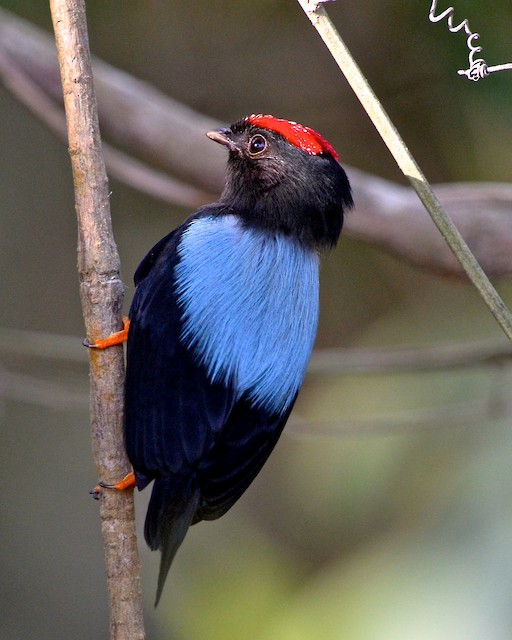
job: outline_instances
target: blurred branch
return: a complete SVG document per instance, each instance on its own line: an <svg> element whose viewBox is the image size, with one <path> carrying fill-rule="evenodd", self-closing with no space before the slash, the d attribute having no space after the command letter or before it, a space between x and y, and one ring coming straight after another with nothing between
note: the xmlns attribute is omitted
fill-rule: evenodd
<svg viewBox="0 0 512 640"><path fill-rule="evenodd" d="M108 335L120 327L124 288L119 273L119 259L112 232L109 203L108 184L102 152L85 14L85 0L50 0L50 9L55 34L66 116L69 147L74 182L75 204L78 226L78 264L82 306L88 338L92 340ZM100 511L106 563L110 611L110 640L143 640L145 636L143 625L142 604L133 501L133 492L112 492L104 492L100 504ZM122 346L102 351L90 350L90 398L92 442L98 476L106 482L118 481L130 470L123 443L124 393L124 360Z"/></svg>
<svg viewBox="0 0 512 640"><path fill-rule="evenodd" d="M162 200L176 204L195 208L212 199L212 195L181 182L132 158L126 154L104 143L103 148L103 155L111 176L129 185L133 188L151 195ZM0 72L5 87L36 116L44 122L48 128L62 140L66 142L67 137L64 108L54 100L28 75L19 68L14 61L3 53L0 47Z"/></svg>
<svg viewBox="0 0 512 640"><path fill-rule="evenodd" d="M446 343L415 347L359 348L315 349L307 372L311 375L344 375L406 372L482 366L495 366L512 359L512 345L506 340L501 338L462 343ZM7 356L11 363L13 358L34 358L51 359L71 363L85 364L85 356L80 338L35 331L28 331L0 327L0 356Z"/></svg>
<svg viewBox="0 0 512 640"><path fill-rule="evenodd" d="M477 400L389 412L383 414L331 420L319 419L309 416L301 415L300 409L295 409L288 423L285 433L291 437L307 438L348 436L353 437L390 435L421 430L442 429L460 427L467 428L472 425L481 426L483 422L507 417L511 415L511 406L508 400L510 385L496 382L490 396ZM86 409L88 405L88 395L61 381L51 381L34 376L12 371L0 366L0 399L8 399L12 401L31 404L54 410L71 411Z"/></svg>
<svg viewBox="0 0 512 640"><path fill-rule="evenodd" d="M451 219L444 210L439 200L378 99L323 7L310 0L298 0L305 13L320 36L348 82L403 173L410 183L446 242L506 335L512 342L512 315L504 303Z"/></svg>
<svg viewBox="0 0 512 640"><path fill-rule="evenodd" d="M463 273L459 263L437 230L420 202L412 190L352 169L349 174L355 187L356 209L346 220L346 234L353 238L386 250L396 256L422 268L445 276L461 278ZM512 276L512 184L498 183L453 183L435 185L437 195L481 265L490 277L497 278Z"/></svg>
<svg viewBox="0 0 512 640"><path fill-rule="evenodd" d="M308 369L308 377L380 374L415 373L453 368L490 367L497 380L492 384L490 397L475 401L399 411L373 416L326 421L304 416L296 408L285 433L294 437L377 436L428 429L466 426L510 415L509 381L503 382L503 372L511 371L512 345L506 340L501 338L464 343L450 343L410 348L351 348L315 350ZM39 379L35 376L11 371L12 365L23 364L24 360L37 358L56 361L62 364L76 364L85 366L85 355L78 337L15 329L0 328L0 356L10 366L0 366L0 397L62 410L80 409L86 405L86 395L60 382Z"/></svg>
<svg viewBox="0 0 512 640"><path fill-rule="evenodd" d="M12 362L13 357L30 358L39 358L80 364L85 366L87 359L87 355L82 344L82 339L74 336L54 334L38 331L30 331L0 327L0 354L9 356L9 362Z"/></svg>
<svg viewBox="0 0 512 640"><path fill-rule="evenodd" d="M309 375L333 375L395 373L411 371L411 372L491 365L499 364L512 358L512 345L507 340L484 340L475 342L456 344L441 344L410 348L374 348L318 349L314 351L308 370Z"/></svg>
<svg viewBox="0 0 512 640"><path fill-rule="evenodd" d="M217 192L222 186L224 178L224 157L221 151L206 138L204 133L218 125L217 121L202 115L171 99L150 85L135 78L98 59L93 59L93 65L101 128L103 136L147 161L171 173L178 179L198 186L207 192ZM53 40L47 33L4 9L0 9L0 52L36 84L58 105L62 105L62 96Z"/></svg>
<svg viewBox="0 0 512 640"><path fill-rule="evenodd" d="M466 429L472 425L481 426L483 422L508 416L510 412L500 407L499 415L493 408L492 404L485 400L479 401L456 403L439 406L406 410L373 416L331 421L310 419L302 417L295 412L291 415L285 431L288 436L303 439L352 437L394 435L422 431L453 428L462 428Z"/></svg>
<svg viewBox="0 0 512 640"><path fill-rule="evenodd" d="M89 405L89 398L87 393L70 389L62 383L40 379L36 376L10 371L0 366L0 397L20 402L33 404L56 410L68 410L87 409Z"/></svg>
<svg viewBox="0 0 512 640"><path fill-rule="evenodd" d="M224 158L217 148L205 139L204 132L221 124L176 102L149 85L97 59L94 66L102 132L114 143L145 159L165 172L170 172L177 180L123 154L117 166L114 155L122 152L107 149L106 158L111 173L132 186L169 203L193 206L212 199L208 192L220 192L224 178ZM413 264L446 276L463 278L464 272L411 189L370 175L352 168L349 172L354 191L357 209L347 217L343 232L348 236L381 248ZM475 184L436 185L437 195L484 270L491 277L512 276L512 184ZM0 8L0 79L15 96L42 119L51 112L62 113L62 98L53 42L45 32ZM130 172L129 163L137 163L137 171ZM178 186L190 191L179 193ZM27 80L22 87L21 76Z"/></svg>

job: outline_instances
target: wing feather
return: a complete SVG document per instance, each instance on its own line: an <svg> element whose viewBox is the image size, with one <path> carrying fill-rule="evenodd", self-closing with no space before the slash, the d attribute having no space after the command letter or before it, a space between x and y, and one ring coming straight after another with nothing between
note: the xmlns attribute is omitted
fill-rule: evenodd
<svg viewBox="0 0 512 640"><path fill-rule="evenodd" d="M159 243L157 255L153 249L143 263L146 273L137 288L130 312L131 323L127 351L126 395L125 406L125 438L128 455L137 473L148 479L171 473L190 473L211 447L227 420L234 403L234 395L231 389L223 385L210 383L203 368L197 365L193 356L180 342L181 324L180 313L173 285L173 274L177 259L176 246L183 231L184 225Z"/></svg>
<svg viewBox="0 0 512 640"><path fill-rule="evenodd" d="M294 397L284 413L272 413L261 407L255 407L248 394L242 394L226 381L212 382L205 367L179 337L183 334L182 312L177 297L175 282L175 269L179 260L178 245L183 234L192 220L199 216L212 214L210 208L199 212L183 225L160 241L146 256L136 273L137 288L130 312L131 321L127 352L125 435L127 451L137 476L139 488L144 488L153 478L176 476L176 486L186 478L194 478L200 493L196 514L193 521L218 518L236 502L258 473L277 442L294 402Z"/></svg>

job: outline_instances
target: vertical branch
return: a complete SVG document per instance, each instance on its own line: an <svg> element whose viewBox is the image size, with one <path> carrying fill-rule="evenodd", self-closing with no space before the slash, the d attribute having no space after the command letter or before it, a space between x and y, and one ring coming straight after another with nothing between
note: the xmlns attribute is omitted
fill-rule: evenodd
<svg viewBox="0 0 512 640"><path fill-rule="evenodd" d="M85 11L85 0L49 0L57 46L67 121L69 149L72 164L78 229L78 264L81 299L87 334L91 340L106 336L119 328L124 289L119 273L120 263L112 232L107 177L102 153L89 49ZM105 551L110 611L110 640L143 640L144 634L139 570L134 517L133 492L104 492L99 506ZM124 449L122 432L123 412L124 363L122 347L113 347L102 351L90 350L91 420L93 450L98 476L107 483L119 480L130 468Z"/></svg>

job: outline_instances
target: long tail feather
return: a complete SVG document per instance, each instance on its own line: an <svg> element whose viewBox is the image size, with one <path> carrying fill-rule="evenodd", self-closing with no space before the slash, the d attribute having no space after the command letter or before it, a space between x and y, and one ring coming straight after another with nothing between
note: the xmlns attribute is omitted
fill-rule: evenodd
<svg viewBox="0 0 512 640"><path fill-rule="evenodd" d="M160 599L167 576L176 553L184 538L196 512L199 500L199 491L192 487L190 480L182 481L172 476L155 479L145 523L145 539L152 550L160 549L161 557L155 605L156 608Z"/></svg>

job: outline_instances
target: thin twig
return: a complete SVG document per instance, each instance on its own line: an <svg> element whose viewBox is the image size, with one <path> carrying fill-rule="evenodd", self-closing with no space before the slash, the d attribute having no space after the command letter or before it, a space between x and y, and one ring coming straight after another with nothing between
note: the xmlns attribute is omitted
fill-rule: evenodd
<svg viewBox="0 0 512 640"><path fill-rule="evenodd" d="M458 403L443 403L439 405L420 408L399 409L373 415L365 415L364 411L354 417L344 417L342 410L335 420L318 418L311 414L301 415L300 408L295 408L287 425L286 436L306 438L351 436L352 437L378 436L401 433L409 433L427 429L445 429L456 426L466 427L473 425L481 426L483 421L509 418L511 414L511 405L508 400L510 385L505 382L494 383L489 394L478 400L473 399ZM86 409L88 404L88 395L83 391L77 391L75 387L62 381L52 381L6 369L0 365L0 400L5 399L31 404L59 411L76 411Z"/></svg>
<svg viewBox="0 0 512 640"><path fill-rule="evenodd" d="M344 375L410 372L456 368L495 366L512 359L512 347L508 341L503 338L497 338L455 343L445 343L411 347L382 347L376 348L352 347L315 349L308 370L308 375ZM0 327L0 355L12 362L12 358L41 358L45 360L56 360L63 364L79 364L84 363L85 358L79 337L42 332Z"/></svg>
<svg viewBox="0 0 512 640"><path fill-rule="evenodd" d="M418 408L361 417L332 420L325 420L302 416L296 412L292 413L290 420L287 424L286 435L293 438L302 439L332 438L349 437L378 437L392 435L400 435L432 430L446 430L452 428L460 427L464 429L473 426L480 428L483 422L493 419L509 417L510 413L504 408L500 408L500 412L495 412L486 400L448 404L437 407Z"/></svg>
<svg viewBox="0 0 512 640"><path fill-rule="evenodd" d="M436 407L405 409L376 415L351 417L344 418L341 414L336 420L328 420L300 414L300 409L294 409L284 434L290 437L308 438L349 436L353 437L378 436L401 433L409 433L425 429L446 429L450 427L477 425L481 427L483 421L506 418L511 415L509 404L498 402L491 398L482 398L482 400L441 405ZM7 399L59 411L77 411L86 409L88 405L87 393L71 388L63 382L53 382L29 375L0 368L0 399Z"/></svg>
<svg viewBox="0 0 512 640"><path fill-rule="evenodd" d="M73 172L78 231L78 264L82 306L88 338L93 340L107 335L120 327L124 287L119 275L119 259L112 232L107 179L101 146L88 40L84 0L49 0L58 53L67 122L69 149ZM105 492L99 505L106 560L110 613L110 640L142 640L144 636L142 605L132 492ZM122 347L116 347L102 352L90 351L91 425L94 455L99 477L106 482L116 481L129 471L129 465L124 448L122 436L124 364Z"/></svg>
<svg viewBox="0 0 512 640"><path fill-rule="evenodd" d="M482 421L507 417L511 415L509 405L489 398L483 398L479 401L464 402L457 404L446 404L436 407L405 409L377 415L350 417L344 418L341 414L336 420L328 420L300 414L300 409L294 409L287 426L285 435L298 438L337 437L348 436L353 437L378 436L402 433L409 433L425 429L446 429L457 425L465 427L476 424L481 427ZM0 400L5 399L60 411L81 411L88 407L88 396L84 391L78 391L62 381L55 382L29 375L7 370L0 366Z"/></svg>
<svg viewBox="0 0 512 640"><path fill-rule="evenodd" d="M443 369L493 366L512 359L512 346L506 339L500 340L484 340L465 343L437 344L420 347L400 348L364 348L318 349L314 351L308 370L309 375L325 375L385 374L405 372L438 371Z"/></svg>
<svg viewBox="0 0 512 640"><path fill-rule="evenodd" d="M451 220L445 212L425 177L365 78L323 7L306 0L297 0L328 48L336 62L357 96L402 171L409 181L452 251L507 336L512 342L512 316Z"/></svg>
<svg viewBox="0 0 512 640"><path fill-rule="evenodd" d="M89 398L87 393L81 390L72 389L61 382L50 381L36 376L7 370L0 365L0 398L7 398L24 404L28 403L54 410L70 411L85 410L89 405Z"/></svg>

